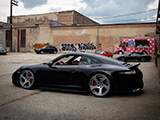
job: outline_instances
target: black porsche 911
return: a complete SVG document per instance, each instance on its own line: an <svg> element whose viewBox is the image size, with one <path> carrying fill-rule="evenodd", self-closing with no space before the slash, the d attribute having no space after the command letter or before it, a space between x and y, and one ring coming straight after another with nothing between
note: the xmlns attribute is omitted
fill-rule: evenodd
<svg viewBox="0 0 160 120"><path fill-rule="evenodd" d="M139 63L134 65L127 64L123 62L110 58L100 55L93 54L89 53L68 53L60 56L56 58L52 61L48 63L43 63L43 64L23 66L21 67L13 73L12 77L12 81L14 85L20 86L26 89L40 88L45 89L61 90L65 91L84 92L88 93L90 92L94 95L100 97L109 96L113 94L115 92L133 92L140 91L143 87L143 75L139 68L138 69Z"/></svg>
<svg viewBox="0 0 160 120"><path fill-rule="evenodd" d="M133 52L125 55L122 55L116 58L118 60L125 61L123 62L132 61L138 61L142 62L149 61L151 60L151 56L147 54L142 52L143 53L137 52Z"/></svg>

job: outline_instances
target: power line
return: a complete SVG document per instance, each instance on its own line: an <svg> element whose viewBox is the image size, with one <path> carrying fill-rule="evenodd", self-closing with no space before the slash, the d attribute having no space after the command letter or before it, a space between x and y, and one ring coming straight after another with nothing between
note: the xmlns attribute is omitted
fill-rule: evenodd
<svg viewBox="0 0 160 120"><path fill-rule="evenodd" d="M149 21L153 21L157 18L155 17L148 17L150 18L146 18L132 19L125 20L119 21L121 20L117 21L106 21L109 22L113 22L111 23L117 22L121 23L122 22L129 22L133 21L131 22L135 21L139 21L144 22Z"/></svg>
<svg viewBox="0 0 160 120"><path fill-rule="evenodd" d="M153 11L158 10L156 9L158 8L154 9L144 11L138 12L127 14L120 15L108 17L94 18L95 19L99 20L106 19L110 19L120 17L128 16L133 15L140 14Z"/></svg>

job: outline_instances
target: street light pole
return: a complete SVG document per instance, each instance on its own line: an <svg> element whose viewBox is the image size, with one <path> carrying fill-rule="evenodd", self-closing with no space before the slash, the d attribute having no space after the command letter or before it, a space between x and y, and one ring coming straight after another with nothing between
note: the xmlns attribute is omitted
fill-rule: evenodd
<svg viewBox="0 0 160 120"><path fill-rule="evenodd" d="M12 0L10 2L10 42L9 40L10 47L10 51L12 51Z"/></svg>
<svg viewBox="0 0 160 120"><path fill-rule="evenodd" d="M97 26L97 53L99 50L99 23Z"/></svg>

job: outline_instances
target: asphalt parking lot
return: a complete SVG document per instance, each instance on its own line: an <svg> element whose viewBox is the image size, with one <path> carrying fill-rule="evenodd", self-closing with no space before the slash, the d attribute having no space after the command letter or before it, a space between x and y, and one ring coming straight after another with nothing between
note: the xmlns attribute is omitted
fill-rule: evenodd
<svg viewBox="0 0 160 120"><path fill-rule="evenodd" d="M138 94L116 94L111 97L102 98L98 98L90 94L90 95L74 93L60 92L41 90L38 89L34 90L27 90L17 87L12 84L11 79L12 74L16 69L22 65L35 64L46 62L51 60L60 55L61 54L47 54L41 55L33 53L8 53L8 55L1 55L0 58L0 120L61 120L112 120L124 120L122 119L131 120L160 120L160 79L158 76L158 72L155 66L154 59L150 62L145 62L141 63L140 68L142 70L144 77L144 87L142 92ZM136 62L132 62L133 65Z"/></svg>

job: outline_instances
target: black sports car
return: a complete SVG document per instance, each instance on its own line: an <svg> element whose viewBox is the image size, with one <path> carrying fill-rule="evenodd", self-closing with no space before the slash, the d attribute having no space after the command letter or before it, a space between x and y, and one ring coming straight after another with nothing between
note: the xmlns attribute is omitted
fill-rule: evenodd
<svg viewBox="0 0 160 120"><path fill-rule="evenodd" d="M0 48L0 54L2 55L6 55L7 54L7 50L5 48L1 47Z"/></svg>
<svg viewBox="0 0 160 120"><path fill-rule="evenodd" d="M141 90L143 87L143 75L139 68L138 67L140 64L131 65L117 60L100 55L93 54L89 53L68 53L60 56L48 63L46 63L35 65L23 66L13 73L12 77L12 81L14 85L20 86L26 89L29 89L38 87L43 89L64 90L69 91L84 92L89 93L89 91L94 95L100 97L112 95L115 92L133 92Z"/></svg>
<svg viewBox="0 0 160 120"><path fill-rule="evenodd" d="M54 53L55 55L58 51L56 47L54 46L46 46L35 50L36 53L39 54L50 53Z"/></svg>
<svg viewBox="0 0 160 120"><path fill-rule="evenodd" d="M123 62L130 61L142 61L140 62L150 61L151 60L151 56L145 53L134 52L124 55L122 55L116 58L118 60L125 61Z"/></svg>

